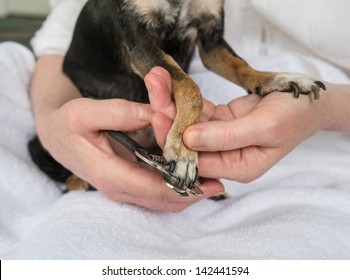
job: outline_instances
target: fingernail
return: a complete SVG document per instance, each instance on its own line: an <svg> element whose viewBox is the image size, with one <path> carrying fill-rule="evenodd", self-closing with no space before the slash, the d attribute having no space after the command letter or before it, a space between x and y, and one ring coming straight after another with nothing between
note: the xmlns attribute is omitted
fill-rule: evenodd
<svg viewBox="0 0 350 280"><path fill-rule="evenodd" d="M197 149L202 147L203 146L202 139L202 135L203 131L202 128L193 128L195 129L190 129L186 131L185 135L186 135L185 139L185 143L189 148L193 149Z"/></svg>
<svg viewBox="0 0 350 280"><path fill-rule="evenodd" d="M226 192L218 192L212 195L211 196L211 197L215 197L226 196Z"/></svg>

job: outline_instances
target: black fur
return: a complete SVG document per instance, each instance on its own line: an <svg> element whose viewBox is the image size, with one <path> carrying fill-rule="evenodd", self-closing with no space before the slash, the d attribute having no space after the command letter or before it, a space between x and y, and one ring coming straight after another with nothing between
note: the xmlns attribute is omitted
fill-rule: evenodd
<svg viewBox="0 0 350 280"><path fill-rule="evenodd" d="M121 98L146 103L149 99L142 79L132 68L132 56L143 55L148 52L149 57L142 59L160 59L156 62L150 61L150 68L155 64L161 66L163 62L159 54L155 53L155 50L162 50L173 58L186 73L188 69L193 55L197 39L206 50L215 46L222 37L223 33L223 10L219 20L215 20L209 16L201 15L195 15L184 27L178 20L178 14L173 23L167 24L164 19L166 15L159 12L151 15L151 23L143 19L140 15L136 13L134 7L126 0L89 0L83 9L77 22L71 46L66 56L63 69L85 96L97 98ZM198 37L183 36L190 27L198 30ZM181 11L180 1L174 1L164 0L172 4L172 9Z"/></svg>
<svg viewBox="0 0 350 280"><path fill-rule="evenodd" d="M28 142L28 146L29 152L33 161L41 170L47 174L50 178L59 182L65 183L68 177L72 175L72 172L65 168L53 159L51 155L45 150L37 136L36 135L33 139Z"/></svg>

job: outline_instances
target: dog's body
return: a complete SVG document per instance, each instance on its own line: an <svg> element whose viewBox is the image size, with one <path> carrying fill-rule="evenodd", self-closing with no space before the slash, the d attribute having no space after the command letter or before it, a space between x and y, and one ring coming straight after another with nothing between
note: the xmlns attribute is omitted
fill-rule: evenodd
<svg viewBox="0 0 350 280"><path fill-rule="evenodd" d="M314 94L318 99L319 90L325 86L320 82L302 75L283 73L260 72L253 69L230 48L223 38L224 21L223 0L102 0L89 0L83 9L78 20L71 45L64 62L64 71L72 80L84 96L95 98L121 98L139 102L148 103L148 95L142 78L155 66L161 66L168 70L172 78L173 86L173 96L177 109L177 114L167 138L164 155L171 171L184 185L191 186L197 178L197 153L186 148L182 141L182 132L189 126L199 121L202 108L202 98L198 87L186 74L196 45L197 46L204 65L211 70L246 89L250 93L255 93L263 96L273 91L283 91L294 92L295 98L302 94Z"/></svg>

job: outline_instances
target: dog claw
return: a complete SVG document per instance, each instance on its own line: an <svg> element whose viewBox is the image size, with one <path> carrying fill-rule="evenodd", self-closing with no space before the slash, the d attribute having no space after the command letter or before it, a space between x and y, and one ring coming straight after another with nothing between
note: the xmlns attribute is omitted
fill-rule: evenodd
<svg viewBox="0 0 350 280"><path fill-rule="evenodd" d="M254 90L255 94L259 95L260 97L262 94L262 90L260 86L257 86Z"/></svg>
<svg viewBox="0 0 350 280"><path fill-rule="evenodd" d="M291 82L289 83L291 92L293 92L293 94L294 98L298 98L300 95L300 89L298 85L294 82Z"/></svg>
<svg viewBox="0 0 350 280"><path fill-rule="evenodd" d="M167 162L165 166L166 166L167 171L170 171L168 172L173 173L176 167L176 162L174 161L170 161L168 162Z"/></svg>
<svg viewBox="0 0 350 280"><path fill-rule="evenodd" d="M314 95L314 99L319 99L320 95L320 91L321 89L326 90L326 86L320 81L316 81L313 83L315 84L310 86L310 90L308 91L302 91L299 85L295 82L290 82L289 85L289 90L286 90L293 93L294 98L298 98L300 95L301 94L307 95L311 93Z"/></svg>
<svg viewBox="0 0 350 280"><path fill-rule="evenodd" d="M194 184L192 188L188 188L187 190L192 194L196 196L202 196L204 194L202 190L199 188L197 184Z"/></svg>
<svg viewBox="0 0 350 280"><path fill-rule="evenodd" d="M314 86L312 87L312 91L314 95L315 100L316 99L319 99L320 95L320 91L321 89L326 90L326 86L320 81L316 81L314 82L316 86Z"/></svg>
<svg viewBox="0 0 350 280"><path fill-rule="evenodd" d="M168 187L172 189L180 196L186 197L190 195L187 194L190 193L196 196L201 196L204 194L201 190L199 186L200 186L200 182L198 178L198 170L196 167L196 171L195 175L194 180L192 180L188 177L183 178L175 175L171 170L176 168L176 162L174 161L169 161L169 162L165 167L167 171L163 174L163 183Z"/></svg>
<svg viewBox="0 0 350 280"><path fill-rule="evenodd" d="M177 195L184 197L188 197L189 196L186 189L181 188L180 189L178 185L175 185L175 181L174 183L172 179L170 179L170 182L168 177L164 177L163 183L168 187L174 191Z"/></svg>
<svg viewBox="0 0 350 280"><path fill-rule="evenodd" d="M193 195L198 196L198 197L203 195L204 194L202 190L200 189L199 184L200 186L199 180L195 180L197 181L191 186L190 187L185 184L184 180L177 180L176 183L173 179L166 176L165 176L163 181L165 185L175 191L176 194L183 197L187 197L189 196L188 192L192 194Z"/></svg>
<svg viewBox="0 0 350 280"><path fill-rule="evenodd" d="M272 85L265 87L263 87L263 91L270 92L276 91L289 92L293 94L294 98L298 98L301 94L304 95L309 95L315 99L319 99L321 90L326 90L326 87L324 83L309 76L301 74L289 73L281 73L276 75L272 81Z"/></svg>
<svg viewBox="0 0 350 280"><path fill-rule="evenodd" d="M319 99L320 95L320 88L315 86L313 86L311 90L314 95L314 99L316 100Z"/></svg>
<svg viewBox="0 0 350 280"><path fill-rule="evenodd" d="M321 89L326 90L326 86L324 85L325 84L320 81L315 81L315 83L319 89Z"/></svg>

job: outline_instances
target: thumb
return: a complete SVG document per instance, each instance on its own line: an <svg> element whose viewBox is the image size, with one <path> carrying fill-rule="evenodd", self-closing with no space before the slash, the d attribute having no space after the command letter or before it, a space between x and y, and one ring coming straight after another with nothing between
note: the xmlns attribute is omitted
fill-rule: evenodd
<svg viewBox="0 0 350 280"><path fill-rule="evenodd" d="M164 68L158 67L154 67L145 77L145 82L148 92L151 106L154 112L160 112L166 115L170 118L174 118L176 110L175 105L171 97L172 89L172 83L170 74Z"/></svg>
<svg viewBox="0 0 350 280"><path fill-rule="evenodd" d="M196 124L186 129L183 136L184 143L189 148L198 151L227 151L258 144L258 135L259 125L255 124L248 116L243 118L226 121L214 121Z"/></svg>
<svg viewBox="0 0 350 280"><path fill-rule="evenodd" d="M159 146L163 148L165 146L166 138L170 129L172 124L172 120L170 119L165 115L161 113L154 113L151 120L152 126L154 130L155 134L156 140Z"/></svg>

